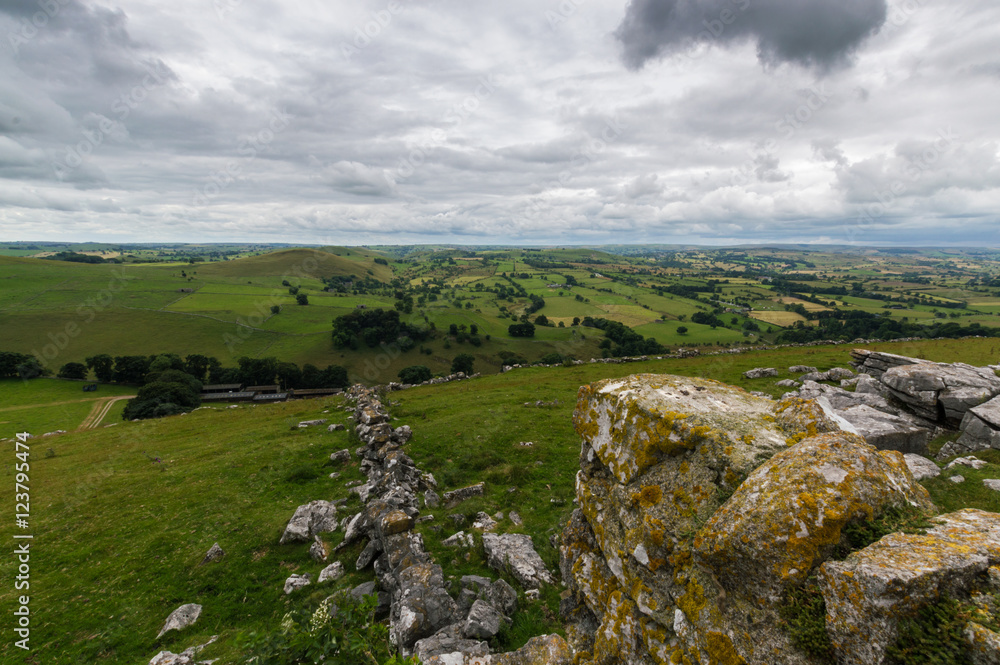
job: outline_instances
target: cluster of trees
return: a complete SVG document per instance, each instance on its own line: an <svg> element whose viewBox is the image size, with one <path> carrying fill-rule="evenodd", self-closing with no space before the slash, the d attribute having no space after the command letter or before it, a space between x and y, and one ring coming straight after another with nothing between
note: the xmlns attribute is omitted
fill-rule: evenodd
<svg viewBox="0 0 1000 665"><path fill-rule="evenodd" d="M582 326L600 329L605 335L599 346L603 349L607 357L619 357L669 353L669 349L660 344L653 338L645 338L630 328L619 322L601 318L587 317L583 319Z"/></svg>
<svg viewBox="0 0 1000 665"><path fill-rule="evenodd" d="M430 331L420 327L401 322L397 310L358 309L333 320L333 343L339 348L349 347L356 350L361 342L370 347L375 347L382 343L402 342L405 337L408 348L412 348L414 342L426 340L430 335Z"/></svg>
<svg viewBox="0 0 1000 665"><path fill-rule="evenodd" d="M929 326L898 320L872 313L860 311L841 312L830 311L828 312L817 312L818 326L804 326L800 320L792 327L781 332L775 340L779 343L802 343L821 340L842 340L847 341L859 338L888 340L906 337L941 338L957 338L975 336L996 337L1000 336L1000 328L982 326L977 322L964 327L955 322L941 323L937 322Z"/></svg>
<svg viewBox="0 0 1000 665"><path fill-rule="evenodd" d="M13 378L30 379L51 374L50 370L44 367L38 359L34 355L12 352L0 351L0 378Z"/></svg>
<svg viewBox="0 0 1000 665"><path fill-rule="evenodd" d="M94 264L111 263L122 263L122 260L116 259L106 260L99 256L83 254L70 251L63 251L44 258L51 260Z"/></svg>
<svg viewBox="0 0 1000 665"><path fill-rule="evenodd" d="M535 333L535 325L530 322L523 322L508 326L508 334L512 337L534 337Z"/></svg>

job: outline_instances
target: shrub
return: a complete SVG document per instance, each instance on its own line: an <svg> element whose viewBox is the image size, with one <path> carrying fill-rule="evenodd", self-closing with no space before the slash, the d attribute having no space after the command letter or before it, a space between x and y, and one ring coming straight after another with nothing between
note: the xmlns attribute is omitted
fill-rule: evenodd
<svg viewBox="0 0 1000 665"><path fill-rule="evenodd" d="M463 372L468 375L473 373L475 357L469 354L460 354L454 358L451 368L451 373Z"/></svg>
<svg viewBox="0 0 1000 665"><path fill-rule="evenodd" d="M430 379L432 375L431 371L428 367L420 365L403 368L397 375L403 383L412 384L417 384Z"/></svg>
<svg viewBox="0 0 1000 665"><path fill-rule="evenodd" d="M86 379L89 371L86 365L75 362L71 362L63 365L59 370L57 375L59 378L74 379Z"/></svg>

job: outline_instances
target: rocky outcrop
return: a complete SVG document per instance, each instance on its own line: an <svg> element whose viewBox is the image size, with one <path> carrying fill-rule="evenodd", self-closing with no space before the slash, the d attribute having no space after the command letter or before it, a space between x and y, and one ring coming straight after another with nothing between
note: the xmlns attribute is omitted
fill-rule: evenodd
<svg viewBox="0 0 1000 665"><path fill-rule="evenodd" d="M279 543L283 544L297 542L310 542L317 534L335 531L338 525L337 514L337 506L332 502L317 500L298 507L288 523Z"/></svg>
<svg viewBox="0 0 1000 665"><path fill-rule="evenodd" d="M537 589L545 583L555 582L541 558L534 549L531 537L523 534L507 534L499 535L488 533L483 535L483 544L489 566L498 572L511 574L525 589Z"/></svg>
<svg viewBox="0 0 1000 665"><path fill-rule="evenodd" d="M827 609L827 626L839 663L846 665L880 665L886 661L885 648L894 642L900 617L910 615L942 596L967 595L983 584L981 577L990 567L1000 563L1000 515L967 509L937 518L938 525L923 535L892 534L839 562L827 562L820 569L819 578Z"/></svg>
<svg viewBox="0 0 1000 665"><path fill-rule="evenodd" d="M962 433L958 439L943 446L940 454L941 458L994 448L1000 448L1000 397L996 397L967 411L960 425Z"/></svg>
<svg viewBox="0 0 1000 665"><path fill-rule="evenodd" d="M169 651L162 651L152 658L148 665L197 665L210 665L215 662L214 660L196 661L197 656L203 649L216 641L219 636L213 636L204 644L190 647L178 655Z"/></svg>
<svg viewBox="0 0 1000 665"><path fill-rule="evenodd" d="M757 379L761 378L774 377L778 376L778 371L774 368L764 368L758 367L743 373L744 378L751 379Z"/></svg>
<svg viewBox="0 0 1000 665"><path fill-rule="evenodd" d="M927 363L930 361L900 355L863 349L854 349L850 352L853 359L852 365L858 372L870 375L879 379L885 371L897 367Z"/></svg>
<svg viewBox="0 0 1000 665"><path fill-rule="evenodd" d="M645 665L653 663L753 664L810 663L810 658L793 647L779 620L779 607L789 589L799 586L844 544L846 527L901 508L929 511L933 509L926 491L915 483L902 453L878 450L853 433L839 429L814 400L792 398L776 404L722 384L691 378L642 375L582 387L574 419L583 442L576 494L580 504L562 533L560 569L570 592L561 608L579 663Z"/></svg>
<svg viewBox="0 0 1000 665"><path fill-rule="evenodd" d="M941 363L921 363L888 369L879 379L889 389L889 393L905 405L907 409L921 417L954 427L960 424L968 410L985 403L1000 394L1000 379L991 368L973 366L962 363L947 364Z"/></svg>

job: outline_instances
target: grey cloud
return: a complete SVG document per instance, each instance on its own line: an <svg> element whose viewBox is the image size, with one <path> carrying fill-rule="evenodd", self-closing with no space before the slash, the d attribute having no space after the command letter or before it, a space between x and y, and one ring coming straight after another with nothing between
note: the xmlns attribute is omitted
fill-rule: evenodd
<svg viewBox="0 0 1000 665"><path fill-rule="evenodd" d="M885 0L631 0L615 35L622 45L624 61L629 68L638 69L651 59L684 51L694 55L698 48L714 44L725 45L746 40L755 41L759 59L766 64L790 63L827 69L849 59L865 39L877 32L886 19L887 7Z"/></svg>

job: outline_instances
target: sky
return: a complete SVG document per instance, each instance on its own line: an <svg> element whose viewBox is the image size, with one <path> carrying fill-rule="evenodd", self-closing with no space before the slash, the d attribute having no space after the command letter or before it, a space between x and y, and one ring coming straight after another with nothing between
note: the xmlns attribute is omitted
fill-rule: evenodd
<svg viewBox="0 0 1000 665"><path fill-rule="evenodd" d="M356 0L281 2L274 0L108 0L0 0L0 240L135 242L276 242L310 244L521 244L686 243L715 245L788 243L1000 247L1000 4L993 0L510 0L494 3L447 0Z"/></svg>

